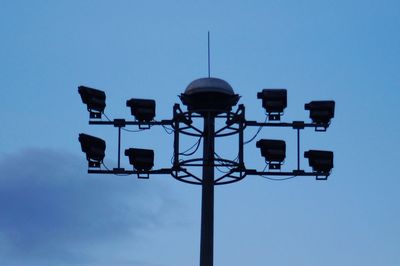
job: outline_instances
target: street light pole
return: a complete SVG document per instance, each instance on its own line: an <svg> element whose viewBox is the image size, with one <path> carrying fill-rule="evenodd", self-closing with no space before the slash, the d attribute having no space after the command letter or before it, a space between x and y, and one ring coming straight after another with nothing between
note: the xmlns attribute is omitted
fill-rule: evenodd
<svg viewBox="0 0 400 266"><path fill-rule="evenodd" d="M202 195L201 218L201 230L200 253L200 266L213 266L213 242L214 220L214 159L215 129L215 117L211 112L207 112L204 116L203 147L203 171Z"/></svg>
<svg viewBox="0 0 400 266"><path fill-rule="evenodd" d="M207 78L195 79L180 96L182 103L187 107L187 111L183 111L178 103L173 106L173 119L167 120L155 121L155 101L146 99L131 99L127 101L127 106L131 108L131 113L135 118L134 122L123 119L109 119L106 115L107 121L101 119L104 114L106 96L103 91L83 86L79 87L78 91L90 114L89 125L109 125L118 128L118 163L116 168L107 168L104 163L106 144L104 140L85 134L78 135L82 150L86 155L88 163L88 173L99 174L129 175L134 173L139 178L147 178L151 175L168 174L178 180L188 184L201 185L202 189L200 255L200 266L213 266L214 204L214 186L228 184L240 181L247 176L255 175L267 177L274 180L283 180L299 176L315 176L317 180L326 180L330 174L333 167L333 151L310 150L303 153L313 171L306 171L300 168L300 131L309 128L313 128L317 131L326 131L330 124L330 120L334 117L334 101L313 101L305 105L305 109L310 111L311 124L303 121L279 122L287 103L287 89L264 89L256 95L261 100L267 116L264 123L245 119L245 106L241 103L235 112L231 108L236 105L240 98L226 81L216 78ZM174 153L172 166L167 168L153 169L154 163L154 150L131 148L125 150L125 155L129 157L129 163L133 166L134 170L128 170L121 166L120 154L121 150L121 131L127 126L138 126L139 131L149 130L154 126L163 126L169 134L173 133L174 141L173 147ZM286 157L286 144L284 140L259 139L256 143L256 147L260 149L261 154L265 159L266 165L262 170L248 169L244 161L244 145L248 144L254 140L263 127L275 128L280 127L291 128L297 131L297 166L291 171L281 171ZM220 157L215 151L215 142L217 138L238 135L238 152L236 158L232 160ZM180 139L181 135L198 138L193 152L180 152ZM250 140L244 141L244 132L247 127L258 127L257 133ZM201 142L203 139L203 152L201 157L195 157ZM216 167L223 167L227 170L216 176L214 171ZM197 175L197 171L192 171L195 167L203 169L201 177ZM197 128L195 120L203 122L203 129ZM225 120L224 124L216 123L217 118L218 121ZM180 156L190 157L184 159Z"/></svg>

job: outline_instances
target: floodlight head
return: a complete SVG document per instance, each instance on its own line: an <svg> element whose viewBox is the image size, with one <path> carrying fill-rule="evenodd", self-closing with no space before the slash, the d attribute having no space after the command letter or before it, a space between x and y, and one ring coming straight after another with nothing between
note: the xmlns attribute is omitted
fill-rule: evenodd
<svg viewBox="0 0 400 266"><path fill-rule="evenodd" d="M126 102L127 107L131 107L131 113L135 118L137 120L140 122L149 122L154 119L155 115L155 111L156 105L155 101L150 99L136 99L132 98Z"/></svg>
<svg viewBox="0 0 400 266"><path fill-rule="evenodd" d="M285 158L286 154L286 146L285 141L281 140L260 139L262 140L257 141L256 146L258 148L260 148L261 154L269 164L269 168L272 169L280 169L281 166Z"/></svg>
<svg viewBox="0 0 400 266"><path fill-rule="evenodd" d="M304 153L304 158L308 158L310 167L312 167L313 171L319 174L324 175L329 175L330 172L333 167L333 152L331 151L311 150L308 151Z"/></svg>
<svg viewBox="0 0 400 266"><path fill-rule="evenodd" d="M85 134L81 133L80 135L79 133L79 141L81 145L82 152L86 153L86 157L88 161L89 167L92 167L99 168L105 156L105 153L106 145L105 141L99 138Z"/></svg>
<svg viewBox="0 0 400 266"><path fill-rule="evenodd" d="M335 102L333 101L311 101L310 103L306 104L305 105L305 110L309 110L310 112L310 117L314 123L321 126L328 127L330 123L330 121L334 116Z"/></svg>
<svg viewBox="0 0 400 266"><path fill-rule="evenodd" d="M101 118L101 114L104 110L106 106L106 96L104 91L99 90L91 88L84 86L78 86L78 91L81 97L83 103L87 105L87 108L90 114L90 118Z"/></svg>
<svg viewBox="0 0 400 266"><path fill-rule="evenodd" d="M125 155L129 157L129 161L137 171L149 171L154 165L154 150L144 149L131 148L125 150Z"/></svg>
<svg viewBox="0 0 400 266"><path fill-rule="evenodd" d="M280 116L283 114L284 110L287 106L287 90L285 89L264 89L260 92L256 94L258 99L262 99L262 105L265 109L268 115L269 119L270 120L280 120Z"/></svg>
<svg viewBox="0 0 400 266"><path fill-rule="evenodd" d="M195 80L188 85L184 93L180 94L180 98L183 104L187 106L189 112L194 112L198 113L202 115L206 113L219 114L219 113L230 112L233 106L236 105L240 97L239 95L235 94L231 86L225 81L221 79L215 78L201 78Z"/></svg>

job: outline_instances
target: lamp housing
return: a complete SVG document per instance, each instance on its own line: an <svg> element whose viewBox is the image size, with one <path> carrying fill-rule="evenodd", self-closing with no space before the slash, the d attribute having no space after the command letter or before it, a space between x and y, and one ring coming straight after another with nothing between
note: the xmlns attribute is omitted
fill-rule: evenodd
<svg viewBox="0 0 400 266"><path fill-rule="evenodd" d="M312 101L309 103L305 104L305 110L309 110L310 112L310 117L314 123L315 123L324 127L328 127L330 123L330 121L334 116L335 102L333 101Z"/></svg>
<svg viewBox="0 0 400 266"><path fill-rule="evenodd" d="M154 119L155 115L156 104L154 100L150 99L140 99L132 98L126 102L127 107L131 107L131 113L135 118L137 120L140 122L149 122Z"/></svg>
<svg viewBox="0 0 400 266"><path fill-rule="evenodd" d="M235 94L232 88L229 83L221 79L217 78L201 78L193 81L188 85L184 93L179 96L183 104L186 105L189 112L195 112L201 115L208 113L216 115L220 113L225 113L230 112L233 106L236 105L240 97L239 95Z"/></svg>
<svg viewBox="0 0 400 266"><path fill-rule="evenodd" d="M257 93L257 98L262 100L262 105L263 107L266 111L268 115L269 120L273 120L278 121L280 120L280 116L283 115L284 110L287 106L287 90L285 89L263 89L262 91Z"/></svg>
<svg viewBox="0 0 400 266"><path fill-rule="evenodd" d="M333 152L331 151L311 150L304 152L304 156L306 159L307 157L309 162L309 166L312 167L313 171L319 174L324 175L329 175L330 172L333 167Z"/></svg>
<svg viewBox="0 0 400 266"><path fill-rule="evenodd" d="M101 118L101 113L105 111L104 110L106 106L106 96L104 91L99 90L92 88L84 86L78 86L78 91L81 97L83 103L87 105L87 110L88 110L90 114L90 118Z"/></svg>
<svg viewBox="0 0 400 266"><path fill-rule="evenodd" d="M154 165L154 151L149 149L130 148L125 150L125 156L129 156L129 161L137 171L147 171L151 170Z"/></svg>
<svg viewBox="0 0 400 266"><path fill-rule="evenodd" d="M257 140L256 147L261 149L260 150L261 154L265 159L267 163L268 161L269 167L269 169L280 169L282 164L285 159L286 155L286 145L285 141L281 140L262 139L258 141Z"/></svg>
<svg viewBox="0 0 400 266"><path fill-rule="evenodd" d="M99 138L82 133L80 134L79 135L79 141L81 144L81 148L82 152L86 153L86 157L89 165L89 167L99 168L105 156L105 153L106 145L105 141Z"/></svg>

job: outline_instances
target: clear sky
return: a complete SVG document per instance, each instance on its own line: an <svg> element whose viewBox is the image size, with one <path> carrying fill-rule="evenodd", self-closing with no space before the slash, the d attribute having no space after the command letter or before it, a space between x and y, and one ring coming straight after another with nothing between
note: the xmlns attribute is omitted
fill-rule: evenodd
<svg viewBox="0 0 400 266"><path fill-rule="evenodd" d="M239 183L216 188L215 201L215 265L250 266L355 266L400 266L400 185L398 163L400 157L399 126L400 74L400 2L396 0L339 0L179 1L35 1L1 0L0 5L0 108L2 124L0 130L0 265L17 266L90 265L107 266L177 266L198 265L200 233L200 187L181 183L168 176L153 176L148 180L139 180L134 176L124 177L88 175L85 156L80 150L78 135L81 131L107 140L106 163L112 167L116 164L116 128L88 126L88 114L77 92L77 86L86 85L105 90L107 95L106 113L112 118L131 118L124 101L132 97L157 99L157 120L171 118L173 104L179 101L178 96L193 79L207 76L207 30L211 31L212 52L211 75L228 81L246 106L247 119L263 121L265 117L256 93L264 88L287 88L288 105L283 121L309 120L303 104L312 100L332 99L336 101L335 118L326 134L307 130L302 134L302 150L325 149L335 151L335 167L328 181L317 181L313 178L301 177L278 183L254 175ZM169 166L172 152L172 137L159 128L143 133L123 133L123 147L141 147L155 149L156 168ZM289 130L263 129L257 138L279 138L288 141L288 160L283 169L292 170L295 156L295 132ZM246 146L245 160L248 167L262 169L264 164L253 142ZM220 152L230 158L237 156L231 145L223 145ZM256 129L247 129L246 139L252 137ZM307 161L302 161L302 167L308 171ZM124 157L125 168L130 167Z"/></svg>

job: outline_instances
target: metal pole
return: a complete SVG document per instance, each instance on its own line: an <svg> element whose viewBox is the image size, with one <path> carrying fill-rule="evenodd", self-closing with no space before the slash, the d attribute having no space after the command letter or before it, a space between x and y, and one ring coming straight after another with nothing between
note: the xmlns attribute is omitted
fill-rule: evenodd
<svg viewBox="0 0 400 266"><path fill-rule="evenodd" d="M300 129L297 129L297 169L299 172L300 168Z"/></svg>
<svg viewBox="0 0 400 266"><path fill-rule="evenodd" d="M120 169L121 168L120 163L121 151L120 153L121 147L121 128L119 125L118 130L118 169Z"/></svg>
<svg viewBox="0 0 400 266"><path fill-rule="evenodd" d="M203 170L202 197L201 220L201 232L200 255L200 266L213 266L213 244L214 210L214 145L215 135L214 137L215 129L215 116L209 112L204 115L203 158Z"/></svg>

